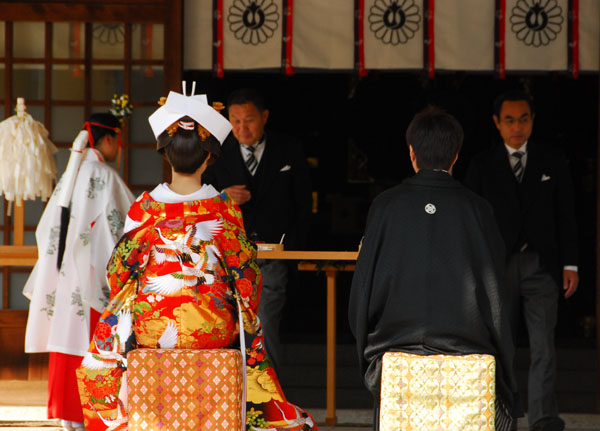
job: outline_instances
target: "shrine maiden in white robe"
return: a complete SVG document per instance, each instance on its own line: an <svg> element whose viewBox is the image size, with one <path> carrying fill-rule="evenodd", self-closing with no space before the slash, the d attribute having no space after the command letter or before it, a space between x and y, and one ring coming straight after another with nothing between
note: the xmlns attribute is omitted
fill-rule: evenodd
<svg viewBox="0 0 600 431"><path fill-rule="evenodd" d="M58 194L62 180L57 185L36 229L36 237L39 257L22 293L31 300L26 332L25 353L56 352L73 355L84 356L88 349L90 336L90 307L101 313L107 304L109 296L109 289L106 280L106 266L115 245L123 232L124 221L134 197L116 171L105 163L101 153L88 147L85 151L76 180L71 201L70 217L61 269L57 271L57 260L61 214L61 208L58 204Z"/></svg>

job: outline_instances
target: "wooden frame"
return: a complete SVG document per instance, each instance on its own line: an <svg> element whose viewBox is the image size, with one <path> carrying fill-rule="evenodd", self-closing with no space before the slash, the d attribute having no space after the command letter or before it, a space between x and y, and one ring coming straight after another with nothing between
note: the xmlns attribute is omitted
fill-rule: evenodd
<svg viewBox="0 0 600 431"><path fill-rule="evenodd" d="M598 152L596 160L596 226L596 311L595 315L596 319L596 368L597 372L596 409L600 413L600 372L597 371L600 370L600 276L599 272L600 266L600 239L599 235L600 229L600 109L599 107L598 120L598 139L597 146ZM600 74L599 79L598 101L600 106Z"/></svg>
<svg viewBox="0 0 600 431"><path fill-rule="evenodd" d="M163 94L167 94L169 89L180 88L182 73L183 0L109 0L31 1L0 1L4 31L5 56L0 58L0 64L4 64L4 97L0 102L4 104L5 118L10 116L18 95L13 92L14 74L12 69L20 64L39 64L43 69L44 88L43 99L27 101L27 106L44 106L44 123L51 132L52 116L52 106L82 106L87 117L94 106L106 106L108 101L99 102L92 100L91 73L93 65L114 65L123 67L124 93L131 94L132 66L163 66L164 74ZM24 350L24 338L27 310L10 310L9 281L10 274L28 272L36 260L37 250L31 246L24 246L25 232L35 230L36 226L25 225L23 207L13 206L13 217L7 216L5 200L5 209L0 220L0 226L3 242L0 248L0 262L2 281L2 306L0 310L0 340L5 354L0 359L0 379L37 379L46 377L47 355L25 355ZM123 23L125 27L124 54L121 60L92 59L92 23ZM58 64L81 64L84 68L84 100L72 101L52 100L52 67ZM84 55L82 59L52 58L53 23L60 22L84 23ZM133 24L160 24L164 25L163 56L161 60L132 58L131 41ZM44 22L44 58L15 58L13 48L14 22ZM124 151L124 179L129 184L129 151ZM155 142L131 144L128 148L155 148ZM134 102L136 106L155 106L155 102ZM71 142L54 142L59 147L70 147ZM154 185L136 185L137 188L148 188Z"/></svg>

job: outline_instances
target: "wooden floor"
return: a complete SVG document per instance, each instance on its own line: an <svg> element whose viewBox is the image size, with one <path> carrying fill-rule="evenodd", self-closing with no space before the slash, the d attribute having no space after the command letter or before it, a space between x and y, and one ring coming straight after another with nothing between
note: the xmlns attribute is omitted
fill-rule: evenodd
<svg viewBox="0 0 600 431"><path fill-rule="evenodd" d="M0 406L19 406L42 407L46 405L47 381L32 381L10 380L0 381Z"/></svg>
<svg viewBox="0 0 600 431"><path fill-rule="evenodd" d="M57 431L61 429L56 421L46 419L46 381L31 381L5 380L0 382L0 430L5 431ZM321 431L371 431L372 412L368 409L338 409L338 427L324 426L325 409L308 409L319 425ZM567 424L567 431L600 431L600 415L588 414L563 414L563 418ZM518 430L528 430L526 421L523 417L519 422Z"/></svg>

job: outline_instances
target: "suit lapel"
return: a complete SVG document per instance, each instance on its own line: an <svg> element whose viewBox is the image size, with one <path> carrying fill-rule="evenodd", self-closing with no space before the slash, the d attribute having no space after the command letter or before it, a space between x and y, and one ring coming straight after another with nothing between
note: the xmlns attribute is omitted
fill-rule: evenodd
<svg viewBox="0 0 600 431"><path fill-rule="evenodd" d="M536 200L535 197L539 192L539 188L541 184L541 177L543 168L539 153L535 145L529 143L528 146L526 167L522 183L522 191L524 195L524 199L523 201L529 205ZM523 209L527 210L527 207Z"/></svg>
<svg viewBox="0 0 600 431"><path fill-rule="evenodd" d="M227 146L223 145L223 158L229 161L225 166L231 178L235 178L234 184L238 184L242 183L247 185L251 185L251 177L246 166L237 140L232 139Z"/></svg>
<svg viewBox="0 0 600 431"><path fill-rule="evenodd" d="M518 185L516 178L510 164L508 154L504 144L497 145L497 146L493 154L493 161L492 166L494 170L493 174L498 180L498 182L503 188L508 186L516 188Z"/></svg>
<svg viewBox="0 0 600 431"><path fill-rule="evenodd" d="M255 191L258 195L257 198L261 197L268 186L269 182L274 180L274 153L276 150L272 141L267 137L264 150L259 164L254 176L255 186Z"/></svg>

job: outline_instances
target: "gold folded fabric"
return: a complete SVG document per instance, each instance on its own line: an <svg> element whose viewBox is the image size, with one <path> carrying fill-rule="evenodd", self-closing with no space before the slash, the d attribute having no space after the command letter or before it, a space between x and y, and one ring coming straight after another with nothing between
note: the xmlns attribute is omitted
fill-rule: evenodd
<svg viewBox="0 0 600 431"><path fill-rule="evenodd" d="M162 349L136 349L127 354L128 365L127 372L129 420L128 430L132 431L183 430L206 430L223 431L240 430L242 426L243 373L241 351L231 349L197 350Z"/></svg>
<svg viewBox="0 0 600 431"><path fill-rule="evenodd" d="M491 431L495 430L495 376L496 368L494 356L474 354L461 356L441 355L423 356L400 352L388 352L383 355L382 370L380 415L380 431L413 431L432 430Z"/></svg>

